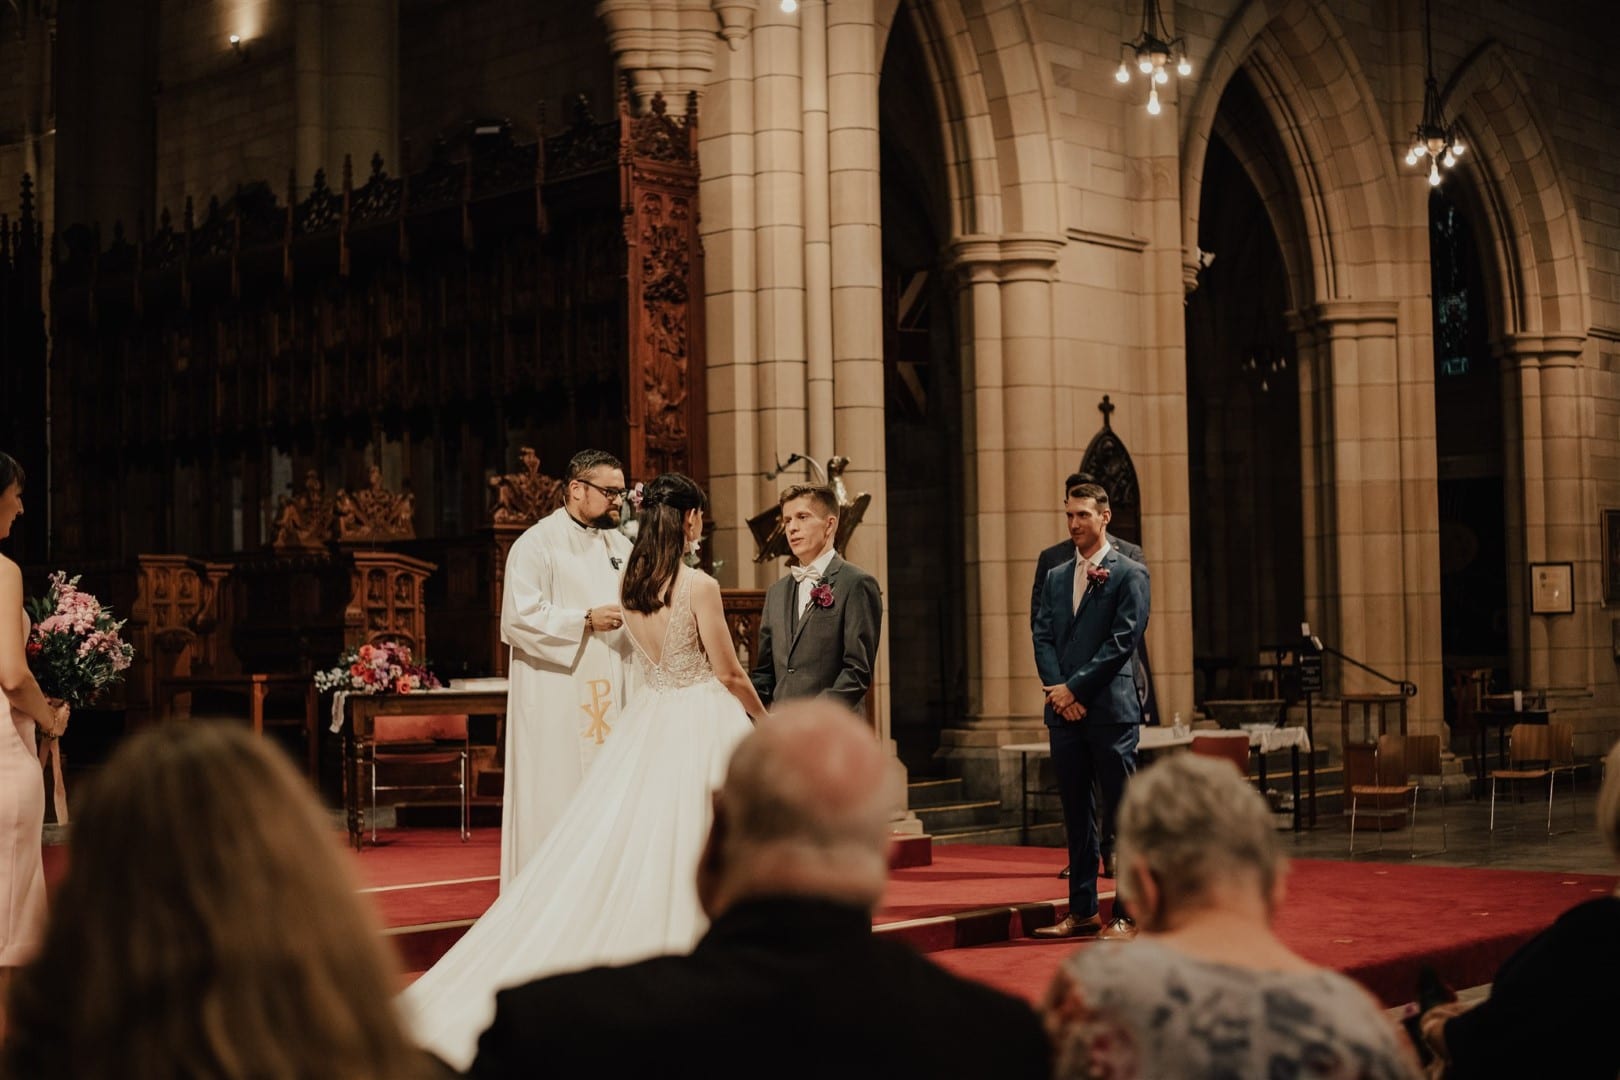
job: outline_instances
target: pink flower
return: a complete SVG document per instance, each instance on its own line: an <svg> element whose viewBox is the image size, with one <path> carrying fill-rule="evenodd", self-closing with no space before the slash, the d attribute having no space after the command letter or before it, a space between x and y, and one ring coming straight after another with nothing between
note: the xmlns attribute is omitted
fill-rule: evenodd
<svg viewBox="0 0 1620 1080"><path fill-rule="evenodd" d="M1110 576L1110 571L1105 568L1090 566L1088 565L1086 569L1086 576L1089 583L1095 585L1101 585L1107 582Z"/></svg>
<svg viewBox="0 0 1620 1080"><path fill-rule="evenodd" d="M815 585L810 592L811 601L816 606L823 609L830 608L834 603L834 595L830 586L824 582Z"/></svg>

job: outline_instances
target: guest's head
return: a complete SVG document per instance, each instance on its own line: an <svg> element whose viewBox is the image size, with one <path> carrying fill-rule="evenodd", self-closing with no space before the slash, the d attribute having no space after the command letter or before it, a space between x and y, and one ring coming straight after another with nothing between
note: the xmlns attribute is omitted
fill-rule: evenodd
<svg viewBox="0 0 1620 1080"><path fill-rule="evenodd" d="M599 528L612 528L618 525L625 485L622 463L607 451L588 449L576 453L570 460L567 472L565 504L568 511L575 519L587 525Z"/></svg>
<svg viewBox="0 0 1620 1080"><path fill-rule="evenodd" d="M16 518L23 513L23 490L25 482L25 474L19 463L7 453L0 451L0 539L6 538L10 533Z"/></svg>
<svg viewBox="0 0 1620 1080"><path fill-rule="evenodd" d="M836 539L839 506L836 493L828 484L794 484L782 491L779 497L779 507L787 540L791 551L799 563L807 565L820 556Z"/></svg>
<svg viewBox="0 0 1620 1080"><path fill-rule="evenodd" d="M1081 472L1069 474L1064 483L1064 495L1066 500L1073 493L1075 488L1087 484L1094 484L1095 480L1089 473Z"/></svg>
<svg viewBox="0 0 1620 1080"><path fill-rule="evenodd" d="M664 473L645 485L636 515L637 537L626 566L622 589L623 605L630 610L650 614L670 602L669 591L684 554L701 536L708 503L705 493L695 481L680 473Z"/></svg>
<svg viewBox="0 0 1620 1080"><path fill-rule="evenodd" d="M1620 861L1620 743L1616 743L1606 757L1604 779L1597 801L1598 826L1613 855Z"/></svg>
<svg viewBox="0 0 1620 1080"><path fill-rule="evenodd" d="M741 900L762 897L811 897L870 908L878 903L886 882L890 822L901 801L898 781L867 723L840 705L822 698L790 703L773 712L736 748L723 785L714 800L714 821L699 870L698 889L705 911L714 919Z"/></svg>
<svg viewBox="0 0 1620 1080"><path fill-rule="evenodd" d="M1150 932L1174 929L1186 913L1203 907L1229 907L1255 911L1268 920L1280 898L1285 861L1276 838L1275 826L1264 797L1225 760L1181 753L1154 764L1133 777L1120 806L1117 842L1121 873L1120 889L1140 927Z"/></svg>
<svg viewBox="0 0 1620 1080"><path fill-rule="evenodd" d="M400 982L377 925L359 895L332 823L280 749L233 726L196 723L155 728L126 741L89 785L73 828L70 868L54 903L43 951L14 983L5 1074L47 1080L77 1078L293 1078L323 1076L382 1080L418 1074L422 1059L404 1037L392 1003Z"/></svg>

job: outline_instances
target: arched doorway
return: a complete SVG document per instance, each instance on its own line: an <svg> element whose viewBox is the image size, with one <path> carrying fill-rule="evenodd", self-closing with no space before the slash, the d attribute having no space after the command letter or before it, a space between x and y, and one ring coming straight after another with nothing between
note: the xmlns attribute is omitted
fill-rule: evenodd
<svg viewBox="0 0 1620 1080"><path fill-rule="evenodd" d="M1510 647L1509 560L1503 388L1499 359L1490 343L1489 297L1480 256L1481 231L1476 228L1477 214L1462 177L1455 174L1429 195L1429 218L1441 591L1442 649L1449 686L1456 671L1490 671L1499 684L1509 679Z"/></svg>
<svg viewBox="0 0 1620 1080"><path fill-rule="evenodd" d="M944 248L950 234L946 163L940 139L942 126L930 93L931 79L910 7L902 6L888 37L879 87L884 331L885 405L889 524L888 624L891 728L900 755L913 775L932 771L942 727L960 720L966 711L964 521L962 470L962 391L955 338L954 298L946 280Z"/></svg>
<svg viewBox="0 0 1620 1080"><path fill-rule="evenodd" d="M1195 693L1197 700L1251 696L1265 680L1261 655L1294 638L1305 610L1300 398L1297 356L1285 314L1293 307L1288 270L1273 220L1275 209L1257 187L1255 177L1277 169L1270 147L1258 138L1236 148L1222 132L1255 132L1265 115L1252 82L1239 71L1223 96L1203 168L1198 241L1205 263L1186 308L1187 367Z"/></svg>

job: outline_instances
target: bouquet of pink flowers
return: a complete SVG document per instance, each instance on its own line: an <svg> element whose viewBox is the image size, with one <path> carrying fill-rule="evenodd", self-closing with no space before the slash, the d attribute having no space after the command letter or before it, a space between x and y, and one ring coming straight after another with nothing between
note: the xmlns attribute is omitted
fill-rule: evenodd
<svg viewBox="0 0 1620 1080"><path fill-rule="evenodd" d="M26 604L33 625L25 648L30 666L46 697L61 699L76 709L89 705L104 688L123 678L132 661L134 648L119 637L125 621L119 620L92 595L77 588L80 577L69 578L60 570L49 577L50 586L44 596L32 599Z"/></svg>
<svg viewBox="0 0 1620 1080"><path fill-rule="evenodd" d="M409 646L393 641L384 641L349 650L340 657L338 666L314 674L316 688L323 692L336 690L367 694L402 693L438 688L441 683L425 664L414 661Z"/></svg>

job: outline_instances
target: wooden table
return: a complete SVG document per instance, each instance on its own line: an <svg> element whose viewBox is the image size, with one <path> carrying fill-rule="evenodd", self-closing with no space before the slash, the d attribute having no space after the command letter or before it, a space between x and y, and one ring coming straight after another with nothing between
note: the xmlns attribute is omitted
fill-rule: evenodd
<svg viewBox="0 0 1620 1080"><path fill-rule="evenodd" d="M363 829L360 790L360 750L370 747L376 717L380 715L423 715L456 714L505 716L507 711L507 689L483 690L440 689L401 694L350 694L343 702L343 792L350 842L357 851L361 848Z"/></svg>
<svg viewBox="0 0 1620 1080"><path fill-rule="evenodd" d="M247 694L249 718L254 735L263 735L265 726L265 703L272 690L288 687L301 691L304 704L302 731L306 744L306 773L312 784L318 783L318 758L319 736L316 713L317 695L311 678L307 675L254 673L250 674L171 677L159 680L158 688L157 715L164 720L174 718L174 699L180 695L210 690Z"/></svg>

